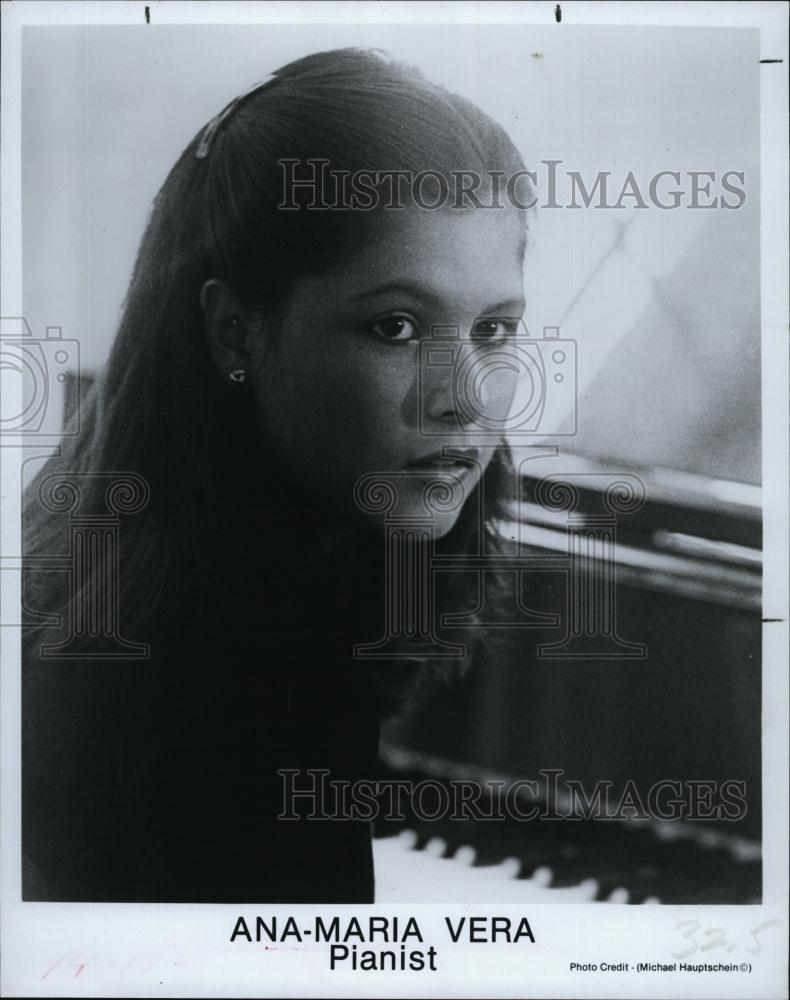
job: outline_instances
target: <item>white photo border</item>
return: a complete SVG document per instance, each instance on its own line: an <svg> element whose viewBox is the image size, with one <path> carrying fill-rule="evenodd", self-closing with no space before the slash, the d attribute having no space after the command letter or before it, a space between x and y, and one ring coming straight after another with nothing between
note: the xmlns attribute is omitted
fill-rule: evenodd
<svg viewBox="0 0 790 1000"><path fill-rule="evenodd" d="M562 3L558 31L596 24L754 27L761 31L761 121L761 255L764 547L763 727L764 897L761 906L569 907L563 904L526 907L538 942L527 955L495 945L447 949L447 971L372 977L339 972L327 976L325 947L282 948L278 954L228 945L236 915L251 908L215 905L21 903L20 866L20 646L17 628L0 628L2 663L2 860L2 993L21 996L421 996L579 996L686 997L781 997L786 987L788 866L788 453L788 184L787 9L785 3ZM141 24L146 4L142 2L51 3L21 2L2 6L2 316L22 315L21 192L21 28L31 24ZM327 21L556 23L556 3L308 3L151 2L149 16L158 24L292 23L319 24ZM746 928L779 919L779 930L745 976L664 978L568 973L568 959L590 955L657 955L678 946L678 923L692 919L722 928ZM20 552L20 449L0 448L3 553ZM443 916L464 913L521 916L512 906L427 906L387 907L388 915L418 913L423 931L444 941ZM20 601L18 573L0 573L4 614L16 614ZM300 912L349 915L377 907L299 907ZM61 960L76 974L46 978L47 965ZM4 375L3 390L13 394L21 389ZM288 913L298 908L266 906L266 913ZM81 954L99 960L79 969Z"/></svg>

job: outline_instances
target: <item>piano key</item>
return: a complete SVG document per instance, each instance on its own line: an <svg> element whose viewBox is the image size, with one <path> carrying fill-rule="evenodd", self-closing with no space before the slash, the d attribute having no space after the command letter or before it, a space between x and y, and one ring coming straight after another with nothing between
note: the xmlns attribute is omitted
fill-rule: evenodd
<svg viewBox="0 0 790 1000"><path fill-rule="evenodd" d="M592 901L596 899L599 889L599 884L597 880L593 878L587 878L582 881L576 889L582 901Z"/></svg>
<svg viewBox="0 0 790 1000"><path fill-rule="evenodd" d="M495 866L501 873L503 877L513 879L518 878L521 872L522 864L518 858L511 857L503 860L499 865Z"/></svg>
<svg viewBox="0 0 790 1000"><path fill-rule="evenodd" d="M470 867L459 865L451 858L439 857L418 849L406 848L406 839L393 837L374 839L374 854L377 902L397 903L432 902L480 902L519 903L592 902L598 886L595 880L587 879L578 886L555 889L544 886L535 881L513 877L518 869L511 863L518 859L508 859L496 866Z"/></svg>
<svg viewBox="0 0 790 1000"><path fill-rule="evenodd" d="M417 832L411 829L407 829L400 832L398 836L398 839L401 845L406 849L410 849L416 846L418 839Z"/></svg>
<svg viewBox="0 0 790 1000"><path fill-rule="evenodd" d="M548 887L553 882L553 874L551 869L547 866L537 867L530 877L533 882L537 885Z"/></svg>
<svg viewBox="0 0 790 1000"><path fill-rule="evenodd" d="M474 848L468 845L463 845L458 848L453 856L453 860L457 863L466 866L474 866L476 859L476 852Z"/></svg>
<svg viewBox="0 0 790 1000"><path fill-rule="evenodd" d="M401 862L405 867L436 837L443 842L441 861L451 862L459 854L454 870L470 880L464 899L479 899L477 888L488 894L489 901L505 901L515 889L548 894L548 900L563 898L566 889L574 900L620 898L625 888L630 903L755 903L761 900L761 845L714 829L704 832L691 824L634 821L552 820L520 821L512 818L498 821L447 819L429 822L408 814L407 823L377 821L376 834L392 838L408 824L408 842L414 849ZM418 782L426 776L418 771L398 771L396 776ZM542 869L550 870L551 887L539 884L546 878ZM411 903L427 898L413 889ZM422 878L432 879L435 873L428 869ZM431 780L445 780L432 771ZM516 860L502 867L507 858Z"/></svg>

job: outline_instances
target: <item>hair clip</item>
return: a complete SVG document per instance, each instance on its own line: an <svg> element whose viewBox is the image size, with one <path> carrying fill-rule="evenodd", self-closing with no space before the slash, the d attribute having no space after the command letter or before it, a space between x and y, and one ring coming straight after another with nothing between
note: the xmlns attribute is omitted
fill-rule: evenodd
<svg viewBox="0 0 790 1000"><path fill-rule="evenodd" d="M218 115L213 118L205 128L194 158L201 159L206 158L210 150L211 144L215 135L244 100L255 92L269 85L279 78L275 74L271 74L262 81L257 83L231 101Z"/></svg>

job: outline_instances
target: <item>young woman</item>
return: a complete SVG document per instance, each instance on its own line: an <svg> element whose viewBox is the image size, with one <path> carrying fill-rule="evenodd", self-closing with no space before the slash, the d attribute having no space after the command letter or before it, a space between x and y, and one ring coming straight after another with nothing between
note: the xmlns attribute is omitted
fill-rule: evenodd
<svg viewBox="0 0 790 1000"><path fill-rule="evenodd" d="M407 641L374 660L359 653L381 639L397 587L411 587L421 548L457 554L495 544L494 520L510 476L506 449L491 429L502 426L516 389L512 368L500 360L523 310L524 211L503 195L501 180L524 170L520 157L503 130L478 109L376 51L342 50L312 55L287 66L224 110L188 145L159 192L140 248L113 350L81 413L81 427L29 486L25 514L27 624L23 670L23 838L25 898L64 900L370 902L375 898L369 823L355 818L283 820L283 770L297 773L299 790L312 792L306 769L324 769L336 781L375 777L379 718L398 705L422 668L439 658ZM139 494L136 513L122 517L112 551L76 552L66 514L102 517L113 478ZM80 615L107 615L110 604L123 642L147 647L146 658L111 656L100 628L73 627ZM474 611L476 579L440 572L435 580L445 609ZM71 558L72 574L45 568L53 553ZM106 591L108 561L118 560L117 588ZM323 815L320 789L300 800ZM387 516L409 530L385 534Z"/></svg>

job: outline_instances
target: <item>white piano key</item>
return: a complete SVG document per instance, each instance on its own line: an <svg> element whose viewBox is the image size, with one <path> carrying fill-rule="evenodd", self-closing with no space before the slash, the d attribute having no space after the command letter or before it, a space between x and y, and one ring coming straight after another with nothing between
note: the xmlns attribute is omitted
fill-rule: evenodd
<svg viewBox="0 0 790 1000"><path fill-rule="evenodd" d="M418 836L415 830L407 829L398 834L397 838L398 845L404 849L409 850L415 847L418 840Z"/></svg>
<svg viewBox="0 0 790 1000"><path fill-rule="evenodd" d="M461 845L456 851L452 859L457 863L466 866L473 866L477 855L474 847L467 845Z"/></svg>
<svg viewBox="0 0 790 1000"><path fill-rule="evenodd" d="M539 866L532 874L530 878L533 883L542 887L548 887L553 880L553 871L547 866Z"/></svg>
<svg viewBox="0 0 790 1000"><path fill-rule="evenodd" d="M576 889L576 891L580 900L587 900L591 901L595 899L599 889L599 881L593 878L589 878L583 880Z"/></svg>
<svg viewBox="0 0 790 1000"><path fill-rule="evenodd" d="M499 864L492 867L496 870L499 877L503 877L507 879L516 879L521 872L522 864L519 858L511 857L505 859Z"/></svg>
<svg viewBox="0 0 790 1000"><path fill-rule="evenodd" d="M611 903L627 903L629 900L629 892L627 888L621 887L616 887L610 894L606 902Z"/></svg>
<svg viewBox="0 0 790 1000"><path fill-rule="evenodd" d="M462 850L461 859L469 858L473 848L461 848L453 858L436 856L426 850L413 850L417 837L414 831L404 831L397 837L374 839L376 903L454 902L465 903L512 903L518 905L533 903L581 903L594 901L600 884L593 878L585 879L576 886L553 888L544 884L554 879L550 867L543 866L530 878L518 878L522 865L518 858L509 858L498 864L473 867L456 859ZM614 897L611 902L623 901Z"/></svg>
<svg viewBox="0 0 790 1000"><path fill-rule="evenodd" d="M446 841L443 838L435 837L429 840L424 849L429 856L440 858L444 855L447 847Z"/></svg>

